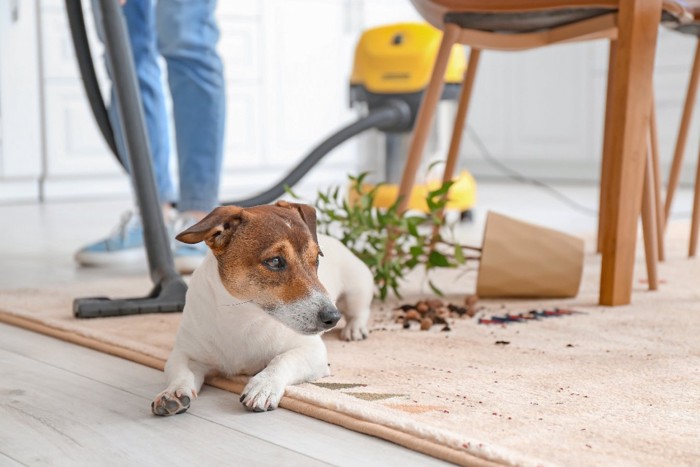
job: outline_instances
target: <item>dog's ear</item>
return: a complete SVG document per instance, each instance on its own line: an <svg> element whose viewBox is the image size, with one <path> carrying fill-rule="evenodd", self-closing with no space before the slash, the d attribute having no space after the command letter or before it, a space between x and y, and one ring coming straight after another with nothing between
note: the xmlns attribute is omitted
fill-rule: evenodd
<svg viewBox="0 0 700 467"><path fill-rule="evenodd" d="M306 204L292 203L285 201L279 201L275 204L280 207L290 208L296 210L302 219L307 225L315 242L318 244L317 231L316 211L314 207Z"/></svg>
<svg viewBox="0 0 700 467"><path fill-rule="evenodd" d="M229 243L236 229L241 223L243 219L243 209L237 206L222 206L216 208L199 222L177 235L176 239L184 243L195 244L204 241L213 250L221 249Z"/></svg>

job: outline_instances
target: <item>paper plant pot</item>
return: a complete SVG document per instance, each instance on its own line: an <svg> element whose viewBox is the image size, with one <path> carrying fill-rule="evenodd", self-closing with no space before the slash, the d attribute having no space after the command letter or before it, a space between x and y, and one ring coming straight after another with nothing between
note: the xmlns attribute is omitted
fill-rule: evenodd
<svg viewBox="0 0 700 467"><path fill-rule="evenodd" d="M487 217L478 276L476 293L480 297L550 297L555 298L572 297L577 295L582 277L584 253L584 243L582 239L550 229L519 221L500 214L490 212Z"/></svg>

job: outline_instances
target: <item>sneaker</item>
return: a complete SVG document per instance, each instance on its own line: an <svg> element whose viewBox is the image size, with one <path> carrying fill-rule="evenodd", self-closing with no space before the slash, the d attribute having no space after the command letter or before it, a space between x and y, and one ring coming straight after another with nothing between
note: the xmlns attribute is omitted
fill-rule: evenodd
<svg viewBox="0 0 700 467"><path fill-rule="evenodd" d="M107 238L80 249L75 255L75 261L84 266L112 266L132 264L145 261L146 255L143 238L143 227L140 215L132 210L123 214L119 224Z"/></svg>
<svg viewBox="0 0 700 467"><path fill-rule="evenodd" d="M181 274L191 274L203 261L206 256L208 248L203 241L197 244L188 244L175 240L173 241L173 254L176 271ZM173 226L174 236L190 227L199 221L199 219L183 214L179 214L173 222Z"/></svg>

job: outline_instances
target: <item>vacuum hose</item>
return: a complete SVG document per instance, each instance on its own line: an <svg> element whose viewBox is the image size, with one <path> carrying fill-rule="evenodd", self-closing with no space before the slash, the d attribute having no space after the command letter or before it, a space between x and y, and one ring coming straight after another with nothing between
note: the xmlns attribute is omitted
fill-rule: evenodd
<svg viewBox="0 0 700 467"><path fill-rule="evenodd" d="M119 156L113 130L99 86L95 71L86 30L81 0L65 0L65 4L75 52L85 91L93 114L101 133L113 154L121 165L126 169L123 161Z"/></svg>
<svg viewBox="0 0 700 467"><path fill-rule="evenodd" d="M366 116L348 125L331 135L317 146L295 167L275 185L269 189L251 197L233 201L228 201L222 204L246 207L271 203L285 194L287 187L294 186L304 176L325 156L332 150L349 139L371 128L390 126L402 126L411 121L412 113L409 104L399 100L389 100L384 105L373 110Z"/></svg>
<svg viewBox="0 0 700 467"><path fill-rule="evenodd" d="M344 127L330 136L312 150L304 159L276 184L269 189L251 197L238 200L222 202L226 205L234 205L245 207L271 203L285 194L287 188L295 185L325 156L332 150L349 139L371 128L404 128L411 125L413 116L411 108L406 102L396 99L390 99L370 111L368 115ZM113 130L97 79L86 30L81 0L65 0L67 14L74 48L85 91L94 117L102 135L119 163L126 169L123 161L118 152Z"/></svg>

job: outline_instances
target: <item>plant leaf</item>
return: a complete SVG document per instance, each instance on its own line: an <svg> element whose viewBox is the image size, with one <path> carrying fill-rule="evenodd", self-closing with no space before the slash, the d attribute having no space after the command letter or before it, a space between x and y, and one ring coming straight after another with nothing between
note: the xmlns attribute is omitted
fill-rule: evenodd
<svg viewBox="0 0 700 467"><path fill-rule="evenodd" d="M430 280L428 280L428 284L435 294L439 296L443 296L444 295L442 291L434 285L434 283Z"/></svg>
<svg viewBox="0 0 700 467"><path fill-rule="evenodd" d="M430 252L428 259L428 265L435 267L450 267L449 261L445 255L435 250Z"/></svg>
<svg viewBox="0 0 700 467"><path fill-rule="evenodd" d="M457 244L455 244L454 249L454 255L456 260L458 264L462 265L466 262L461 246Z"/></svg>

